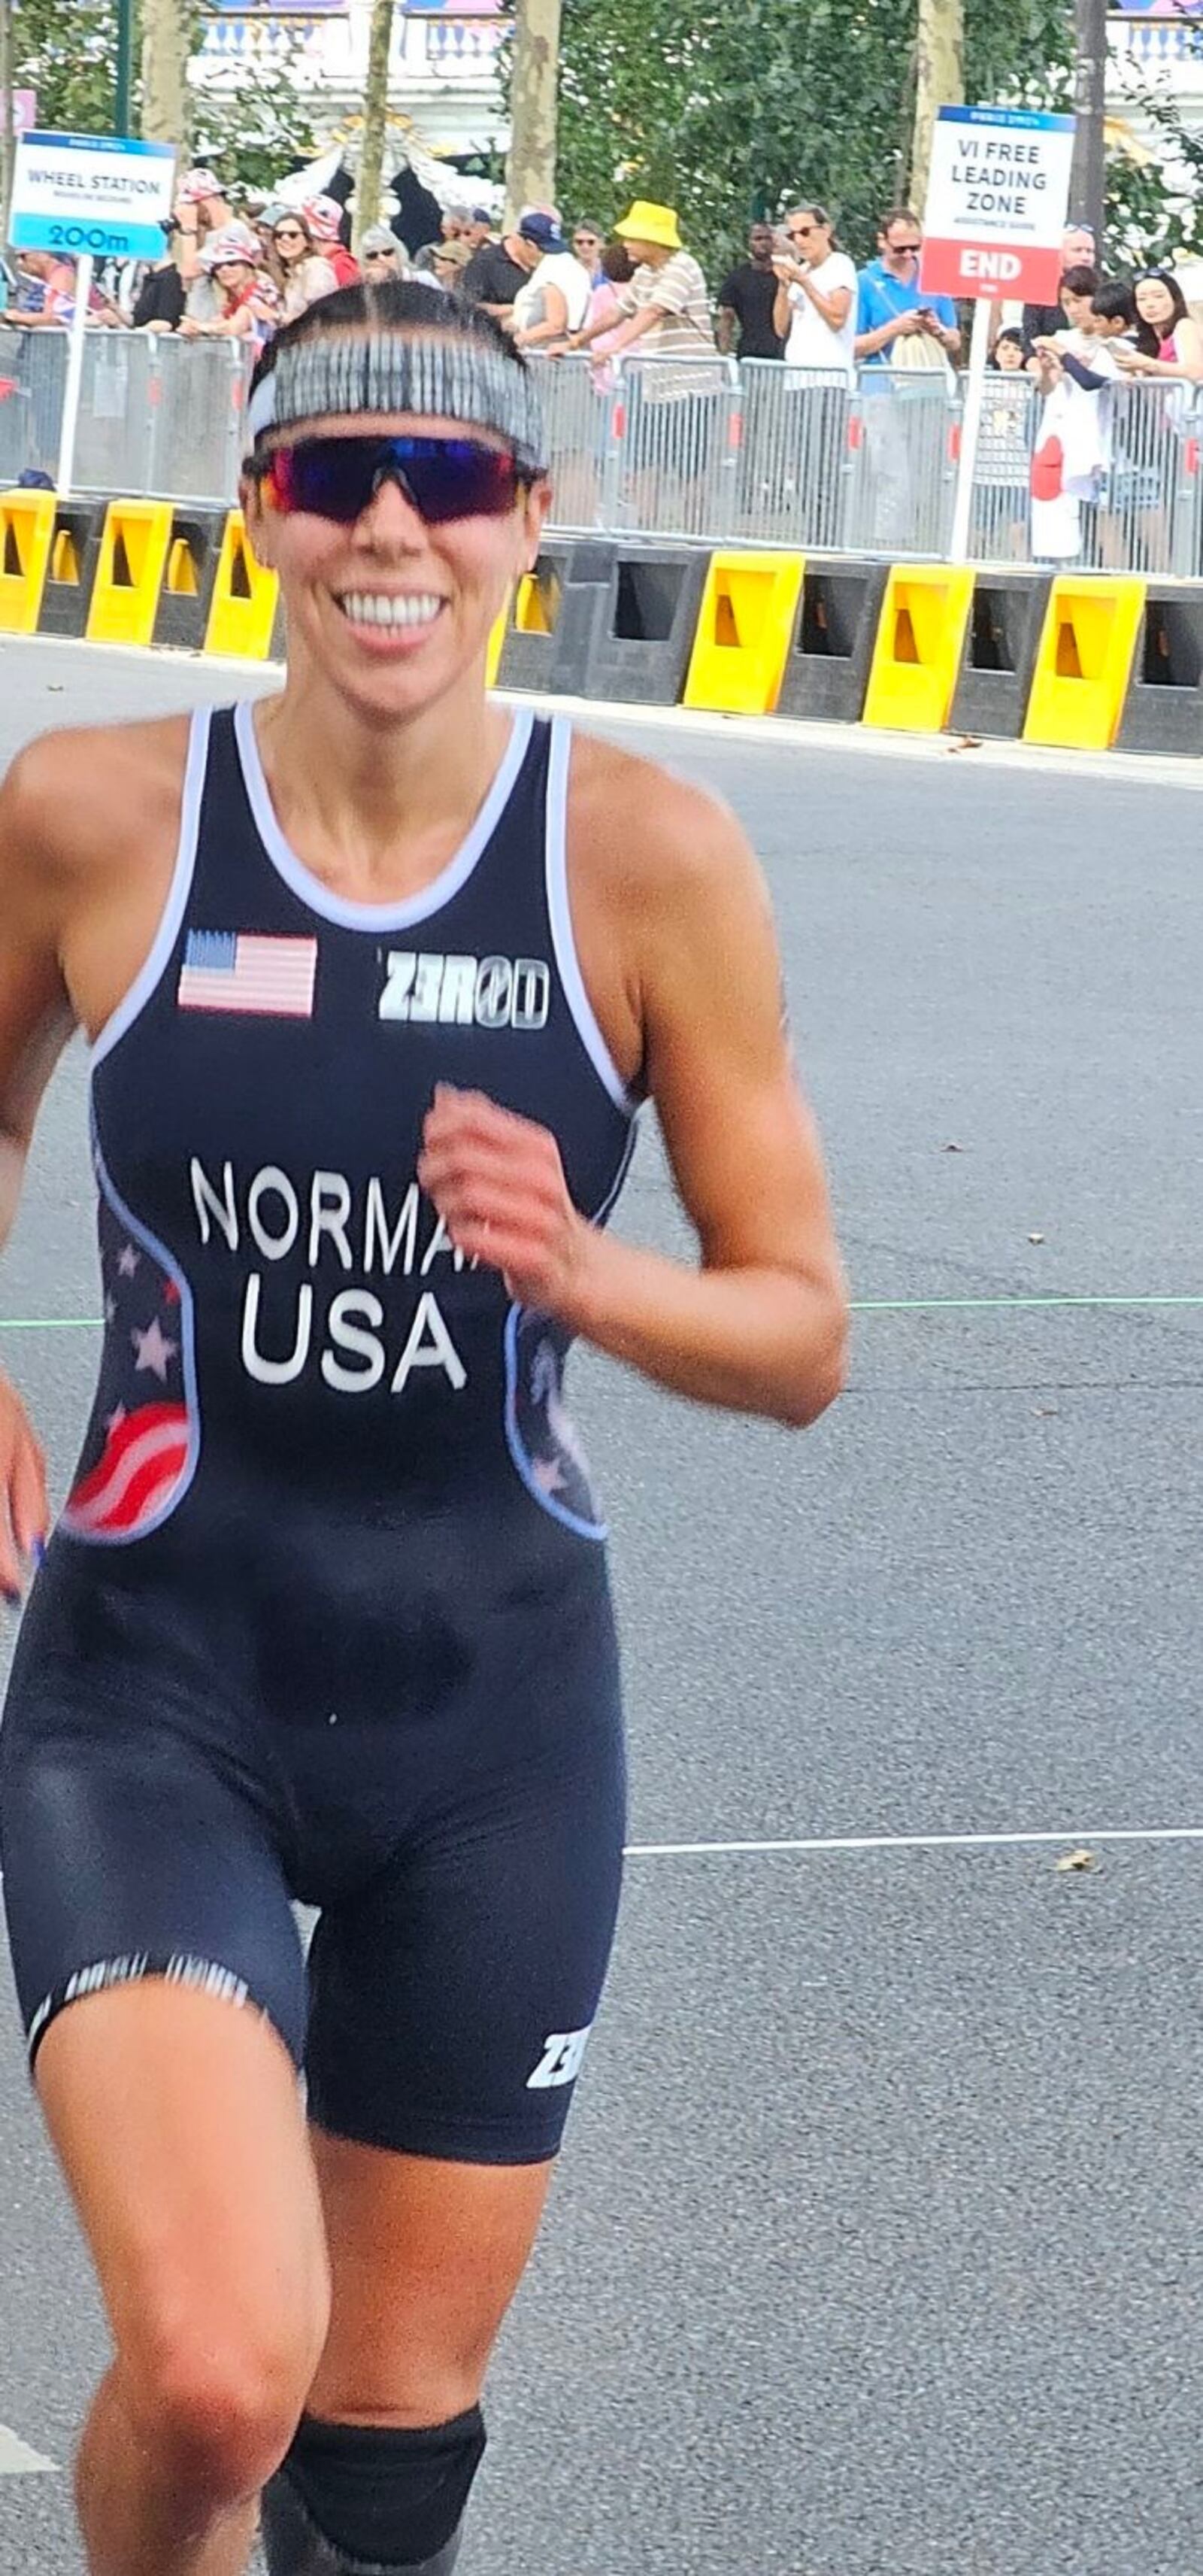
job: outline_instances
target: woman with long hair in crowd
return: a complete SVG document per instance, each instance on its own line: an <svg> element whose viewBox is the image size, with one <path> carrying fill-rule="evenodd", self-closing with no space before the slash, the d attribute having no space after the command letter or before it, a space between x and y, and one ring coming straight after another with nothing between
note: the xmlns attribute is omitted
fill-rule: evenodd
<svg viewBox="0 0 1203 2576"><path fill-rule="evenodd" d="M280 297L284 320L293 320L315 301L335 291L339 283L332 263L318 251L305 214L287 209L277 215L272 234L269 267Z"/></svg>
<svg viewBox="0 0 1203 2576"><path fill-rule="evenodd" d="M258 239L249 226L237 222L206 237L198 253L201 271L212 278L219 297L219 310L211 320L200 320L185 314L178 325L181 338L233 337L261 344L280 318L281 302L277 288L260 263Z"/></svg>
<svg viewBox="0 0 1203 2576"><path fill-rule="evenodd" d="M259 2507L269 2576L449 2576L484 2439L481 2396L494 2341L530 2254L607 1969L624 1844L624 1754L604 1523L562 1390L574 1334L680 1397L802 1427L839 1392L847 1314L816 1137L795 1079L766 890L738 823L709 794L611 745L486 696L490 632L538 546L549 486L534 373L488 316L405 281L321 298L268 346L249 391L243 505L253 547L281 581L289 653L281 692L222 710L40 738L21 753L0 795L0 1237L11 1221L40 1096L73 1026L87 1031L106 1325L94 1414L50 1544L42 1457L15 1388L0 1377L0 1586L13 1596L38 1558L0 1738L0 1850L5 1908L38 2093L103 2289L114 2353L83 2436L76 2489L89 2576L242 2576ZM607 1235L641 1100L652 1099L699 1250L682 1260ZM321 1909L306 1968L291 1900Z"/></svg>
<svg viewBox="0 0 1203 2576"><path fill-rule="evenodd" d="M1133 285L1136 314L1135 348L1130 349L1120 342L1114 346L1114 357L1125 373L1191 383L1203 383L1203 332L1189 313L1181 286L1172 273L1159 268L1137 275Z"/></svg>

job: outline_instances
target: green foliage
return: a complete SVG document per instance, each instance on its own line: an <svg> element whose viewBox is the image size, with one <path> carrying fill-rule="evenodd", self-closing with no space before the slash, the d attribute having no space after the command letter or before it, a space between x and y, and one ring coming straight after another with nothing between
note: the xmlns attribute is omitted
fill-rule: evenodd
<svg viewBox="0 0 1203 2576"><path fill-rule="evenodd" d="M1203 251L1203 134L1186 126L1174 99L1164 90L1143 86L1130 92L1132 106L1147 116L1152 132L1144 139L1157 158L1146 165L1117 150L1108 161L1107 237L1114 264L1125 257L1134 264L1165 264L1176 250ZM1203 33L1191 35L1196 50L1203 58Z"/></svg>
<svg viewBox="0 0 1203 2576"><path fill-rule="evenodd" d="M13 15L13 84L37 90L39 122L47 129L103 133L112 131L117 40L117 0L21 0Z"/></svg>
<svg viewBox="0 0 1203 2576"><path fill-rule="evenodd" d="M192 145L196 159L214 167L232 188L269 189L295 165L315 158L318 149L311 125L312 109L296 84L294 66L303 38L290 30L288 54L275 56L269 68L242 67L236 87L195 89L193 94Z"/></svg>
<svg viewBox="0 0 1203 2576"><path fill-rule="evenodd" d="M914 98L915 0L658 0L653 13L643 0L564 0L558 193L565 208L610 220L634 194L674 202L713 282L740 247L751 216L776 210L796 191L815 197L835 213L844 243L859 260L872 254L878 211L905 191ZM966 96L1063 109L1073 104L1073 0L966 0ZM1135 259L1165 254L1172 245L1203 243L1203 140L1185 131L1171 101L1147 92L1137 103L1153 120L1159 160L1144 167L1118 151L1109 162L1108 230L1113 249ZM1172 189L1164 175L1167 158L1188 175Z"/></svg>
<svg viewBox="0 0 1203 2576"><path fill-rule="evenodd" d="M644 0L565 0L558 193L567 208L587 207L605 221L632 195L644 194L677 203L688 235L713 277L740 246L752 214L777 210L794 191L816 198L835 213L844 242L859 259L872 254L879 211L905 193L914 97L915 0L673 0L659 0L651 16ZM1071 76L1072 0L966 0L968 95L1059 106L1066 103Z"/></svg>
<svg viewBox="0 0 1203 2576"><path fill-rule="evenodd" d="M1073 107L1074 32L1072 0L991 0L985 6L966 0L966 94L969 100L1015 103L1060 111Z"/></svg>
<svg viewBox="0 0 1203 2576"><path fill-rule="evenodd" d="M20 0L13 17L14 84L37 90L39 122L48 129L107 132L112 129L118 20L116 0ZM213 162L230 187L268 187L296 163L316 155L310 108L294 82L294 63L304 38L298 30L286 30L288 51L275 56L269 69L241 68L236 86L192 91L191 149L195 156ZM141 54L141 10L134 0L134 124L137 129ZM201 14L193 12L194 39L199 42Z"/></svg>

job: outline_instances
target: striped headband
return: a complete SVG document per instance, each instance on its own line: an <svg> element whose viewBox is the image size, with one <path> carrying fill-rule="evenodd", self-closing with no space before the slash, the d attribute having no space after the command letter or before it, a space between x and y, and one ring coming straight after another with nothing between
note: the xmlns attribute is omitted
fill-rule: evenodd
<svg viewBox="0 0 1203 2576"><path fill-rule="evenodd" d="M436 328L432 330L350 330L318 335L281 347L275 363L253 392L246 412L249 435L256 444L271 430L329 417L408 414L490 429L510 446L520 472L535 477L546 471L546 441L538 392L530 369L480 337Z"/></svg>

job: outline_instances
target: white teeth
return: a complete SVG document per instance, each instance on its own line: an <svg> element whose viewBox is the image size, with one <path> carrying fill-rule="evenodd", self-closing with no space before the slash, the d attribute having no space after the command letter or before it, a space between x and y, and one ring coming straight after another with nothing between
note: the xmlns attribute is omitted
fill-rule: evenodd
<svg viewBox="0 0 1203 2576"><path fill-rule="evenodd" d="M431 624L443 605L437 594L342 594L338 600L342 612L351 622L395 629Z"/></svg>

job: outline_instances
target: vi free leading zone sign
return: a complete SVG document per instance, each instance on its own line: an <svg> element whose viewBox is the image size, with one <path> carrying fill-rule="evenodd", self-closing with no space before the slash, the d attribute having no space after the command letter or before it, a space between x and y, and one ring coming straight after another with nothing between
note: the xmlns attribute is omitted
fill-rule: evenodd
<svg viewBox="0 0 1203 2576"><path fill-rule="evenodd" d="M1061 274L1061 239L1067 216L1076 120L1074 116L996 107L955 106L939 109L934 132L920 279L922 290L958 298L1014 298L1050 304L1056 300Z"/></svg>

